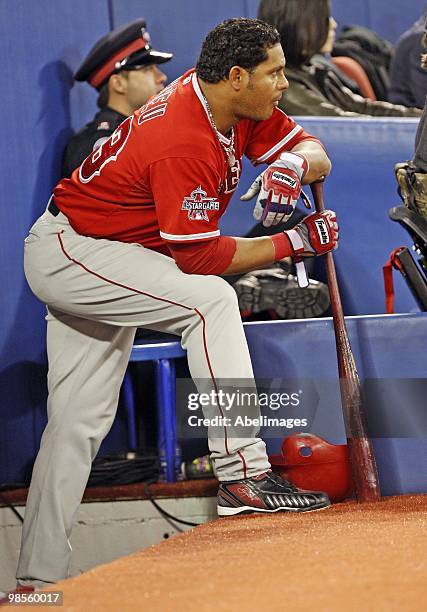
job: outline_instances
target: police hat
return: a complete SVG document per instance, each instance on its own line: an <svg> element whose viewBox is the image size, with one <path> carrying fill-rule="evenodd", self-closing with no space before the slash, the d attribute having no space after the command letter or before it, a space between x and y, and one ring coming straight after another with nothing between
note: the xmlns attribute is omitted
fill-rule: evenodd
<svg viewBox="0 0 427 612"><path fill-rule="evenodd" d="M155 64L165 63L174 56L170 53L156 51L151 46L150 37L146 29L146 21L141 18L110 32L99 40L93 47L73 77L78 81L87 81L94 87L99 90L112 74L120 70L133 68L140 65L156 63Z"/></svg>

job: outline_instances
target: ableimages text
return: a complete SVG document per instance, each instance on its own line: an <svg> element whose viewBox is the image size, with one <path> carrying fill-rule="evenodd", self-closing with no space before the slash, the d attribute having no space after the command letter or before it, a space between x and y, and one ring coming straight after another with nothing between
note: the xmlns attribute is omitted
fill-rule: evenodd
<svg viewBox="0 0 427 612"><path fill-rule="evenodd" d="M197 417L195 414L188 417L188 423L190 427L259 427L277 427L291 429L295 427L307 427L308 422L306 418L283 418L267 417L265 414L255 418L252 418L246 415L238 416L233 419L229 417L217 416L210 418Z"/></svg>

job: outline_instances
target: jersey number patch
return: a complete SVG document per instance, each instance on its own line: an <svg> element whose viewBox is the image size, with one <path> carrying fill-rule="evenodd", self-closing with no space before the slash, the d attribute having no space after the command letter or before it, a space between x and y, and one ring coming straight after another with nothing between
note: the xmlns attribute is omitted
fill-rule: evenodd
<svg viewBox="0 0 427 612"><path fill-rule="evenodd" d="M96 176L100 174L105 165L112 161L115 161L120 153L123 149L131 132L133 115L122 122L119 127L115 130L111 136L86 158L80 167L79 172L79 177L81 182L86 183L90 181Z"/></svg>

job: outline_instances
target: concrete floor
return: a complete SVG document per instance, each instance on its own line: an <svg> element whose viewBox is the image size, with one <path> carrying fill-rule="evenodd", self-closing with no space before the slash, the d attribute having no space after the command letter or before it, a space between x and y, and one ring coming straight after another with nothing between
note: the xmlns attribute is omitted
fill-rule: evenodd
<svg viewBox="0 0 427 612"><path fill-rule="evenodd" d="M168 520L161 516L149 500L136 500L134 501L111 501L83 503L80 507L76 524L71 537L73 552L70 576L76 576L89 569L150 546L190 528ZM21 522L8 507L0 507L0 592L12 589L15 584L14 576L18 559L21 534ZM169 513L182 519L197 523L203 523L216 518L216 497L191 497L176 499L156 499L157 503ZM17 510L23 515L25 511L25 506L16 506Z"/></svg>

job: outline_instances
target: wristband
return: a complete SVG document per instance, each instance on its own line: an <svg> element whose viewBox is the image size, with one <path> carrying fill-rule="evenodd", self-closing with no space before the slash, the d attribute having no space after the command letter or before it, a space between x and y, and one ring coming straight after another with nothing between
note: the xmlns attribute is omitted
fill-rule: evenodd
<svg viewBox="0 0 427 612"><path fill-rule="evenodd" d="M274 261L279 261L286 257L290 257L293 253L293 249L289 239L284 232L281 232L270 236L275 250L275 256Z"/></svg>
<svg viewBox="0 0 427 612"><path fill-rule="evenodd" d="M299 152L293 152L287 151L280 154L278 159L291 162L302 169L302 173L301 180L308 173L309 169L309 162L306 156Z"/></svg>

